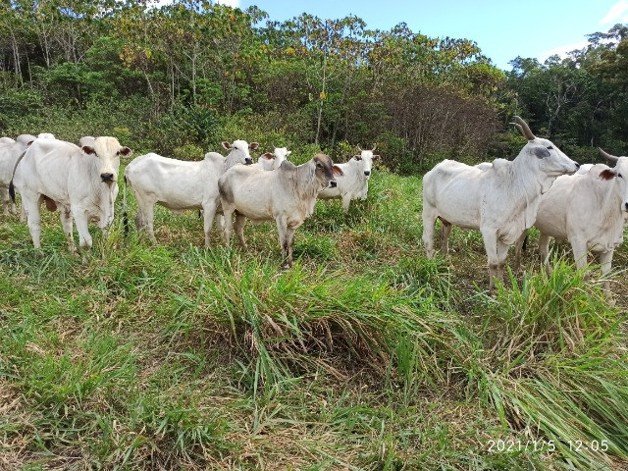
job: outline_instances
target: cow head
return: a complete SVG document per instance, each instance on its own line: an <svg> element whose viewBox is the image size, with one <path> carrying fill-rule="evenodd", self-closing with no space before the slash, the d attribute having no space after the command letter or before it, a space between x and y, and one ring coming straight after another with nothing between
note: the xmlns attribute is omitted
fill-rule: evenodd
<svg viewBox="0 0 628 471"><path fill-rule="evenodd" d="M292 153L288 151L286 147L280 148L274 148L274 152L267 152L259 156L259 161L264 171L271 171L276 169L280 166L282 162L286 161L288 156Z"/></svg>
<svg viewBox="0 0 628 471"><path fill-rule="evenodd" d="M26 134L22 134L18 136L17 135L16 142L25 147L29 147L36 138L34 135Z"/></svg>
<svg viewBox="0 0 628 471"><path fill-rule="evenodd" d="M528 163L543 173L548 177L556 177L566 174L572 174L576 172L581 165L572 160L550 141L546 139L536 137L532 132L526 122L518 116L515 116L515 125L529 141L518 155L524 154L524 158L528 159Z"/></svg>
<svg viewBox="0 0 628 471"><path fill-rule="evenodd" d="M363 150L358 146L359 151L360 149L360 154L353 156L352 160L360 163L362 174L369 180L372 170L373 159L379 159L381 156L374 154L376 148L376 144L371 150Z"/></svg>
<svg viewBox="0 0 628 471"><path fill-rule="evenodd" d="M624 156L619 157L611 155L600 149L599 150L601 155L611 163L615 163L615 167L611 170L604 170L600 175L601 178L608 180L614 180L614 183L619 186L619 192L621 196L621 210L628 213L628 157Z"/></svg>
<svg viewBox="0 0 628 471"><path fill-rule="evenodd" d="M113 137L103 136L105 137L97 137L94 141L93 146L85 145L80 148L84 154L96 157L98 160L98 178L104 183L110 186L117 181L121 157L129 157L132 153L130 148L121 146L118 140Z"/></svg>
<svg viewBox="0 0 628 471"><path fill-rule="evenodd" d="M252 164L252 159L250 155L250 150L255 150L260 146L256 141L249 144L243 140L236 140L232 143L225 141L221 142L224 149L231 150L227 156L227 164L229 167L237 163L241 163L245 165L249 165Z"/></svg>
<svg viewBox="0 0 628 471"><path fill-rule="evenodd" d="M316 155L313 159L315 166L315 176L320 185L320 188L323 189L329 187L334 189L337 185L335 177L343 174L342 170L338 166L334 165L330 157L322 153Z"/></svg>
<svg viewBox="0 0 628 471"><path fill-rule="evenodd" d="M275 157L275 161L273 167L274 169L278 168L281 164L282 162L286 161L291 154L291 150L290 152L286 147L277 148L276 146L273 153Z"/></svg>
<svg viewBox="0 0 628 471"><path fill-rule="evenodd" d="M38 134L37 138L42 139L55 139L55 137L53 134L49 133L42 133Z"/></svg>

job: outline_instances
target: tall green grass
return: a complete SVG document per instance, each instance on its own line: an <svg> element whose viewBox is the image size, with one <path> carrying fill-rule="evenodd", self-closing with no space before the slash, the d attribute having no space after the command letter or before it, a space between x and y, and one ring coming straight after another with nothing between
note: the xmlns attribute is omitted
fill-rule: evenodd
<svg viewBox="0 0 628 471"><path fill-rule="evenodd" d="M96 230L94 250L76 257L67 253L56 215L44 215L44 248L39 252L30 248L25 228L14 219L0 223L0 281L0 469L291 469L614 469L628 462L625 300L620 296L626 273L615 274L618 290L614 305L587 276L560 259L550 276L535 268L536 257L524 259L525 273L513 273L492 297L486 294L485 256L478 235L454 231L451 257L426 260L420 242L420 181L376 171L368 200L356 203L345 217L337 201L318 203L315 215L296 232L294 269L282 272L274 225L246 226L249 249L225 248L215 236L211 250L202 248L202 224L192 213L176 215L159 208L156 219L158 246L151 246L133 231L126 240L117 225L104 240ZM556 450L489 450L490 439L552 441ZM628 251L621 247L616 258L621 265Z"/></svg>

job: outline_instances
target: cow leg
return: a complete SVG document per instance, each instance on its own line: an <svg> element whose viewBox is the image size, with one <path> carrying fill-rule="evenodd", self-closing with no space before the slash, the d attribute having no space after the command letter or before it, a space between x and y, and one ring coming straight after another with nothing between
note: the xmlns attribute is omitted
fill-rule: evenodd
<svg viewBox="0 0 628 471"><path fill-rule="evenodd" d="M523 247L525 243L527 235L527 231L524 231L521 235L517 240L515 244L515 255L513 264L513 268L517 269L521 266L522 253Z"/></svg>
<svg viewBox="0 0 628 471"><path fill-rule="evenodd" d="M39 195L26 195L22 194L22 205L25 216L34 247L37 249L41 248L40 238L41 232L40 214L39 199Z"/></svg>
<svg viewBox="0 0 628 471"><path fill-rule="evenodd" d="M449 248L448 240L452 230L452 224L448 222L441 219L442 224L441 229L441 251L443 255L447 255Z"/></svg>
<svg viewBox="0 0 628 471"><path fill-rule="evenodd" d="M423 233L422 238L425 248L427 257L431 259L435 256L434 243L434 225L438 215L435 208L432 207L425 203L422 213L423 227Z"/></svg>
<svg viewBox="0 0 628 471"><path fill-rule="evenodd" d="M246 218L244 215L236 213L234 228L240 244L243 248L247 248L246 242L244 238L244 229L246 222Z"/></svg>
<svg viewBox="0 0 628 471"><path fill-rule="evenodd" d="M280 216L276 218L276 222L278 231L278 236L283 258L282 268L289 268L292 266L292 262L291 251L289 245L289 240L288 227L287 222L285 217Z"/></svg>
<svg viewBox="0 0 628 471"><path fill-rule="evenodd" d="M73 237L73 222L71 213L70 208L66 207L60 207L60 218L63 230L67 240L68 246L69 251L73 253L76 252L76 248Z"/></svg>
<svg viewBox="0 0 628 471"><path fill-rule="evenodd" d="M293 245L294 239L295 229L288 226L287 228L285 242L287 246L287 260L286 258L287 268L292 267L293 263Z"/></svg>
<svg viewBox="0 0 628 471"><path fill-rule="evenodd" d="M539 250L542 262L548 274L552 272L552 268L549 262L550 252L549 248L551 239L551 236L541 233L539 239Z"/></svg>
<svg viewBox="0 0 628 471"><path fill-rule="evenodd" d="M347 214L349 210L351 199L351 195L349 194L344 194L342 197L342 208L344 213Z"/></svg>
<svg viewBox="0 0 628 471"><path fill-rule="evenodd" d="M608 293L606 294L610 293L610 282L607 277L611 270L614 250L609 250L607 251L599 252L599 259L601 267L601 272L603 280L603 284L604 290Z"/></svg>
<svg viewBox="0 0 628 471"><path fill-rule="evenodd" d="M485 249L487 254L489 274L489 291L493 292L495 287L495 279L499 279L501 274L501 261L499 256L497 235L495 231L486 229L481 231L483 238Z"/></svg>
<svg viewBox="0 0 628 471"><path fill-rule="evenodd" d="M208 248L210 247L210 239L211 231L215 216L216 210L216 202L209 202L203 206L203 221L204 233L205 247Z"/></svg>
<svg viewBox="0 0 628 471"><path fill-rule="evenodd" d="M79 236L79 245L81 249L88 248L92 248L92 238L89 232L88 225L88 217L86 212L80 208L76 207L72 207L71 209Z"/></svg>
<svg viewBox="0 0 628 471"><path fill-rule="evenodd" d="M572 248L573 253L575 262L577 269L582 269L586 267L587 263L587 246L586 242L580 240L574 239L570 241Z"/></svg>
<svg viewBox="0 0 628 471"><path fill-rule="evenodd" d="M8 190L4 188L1 190L2 194L2 198L3 212L5 216L9 216L10 198Z"/></svg>

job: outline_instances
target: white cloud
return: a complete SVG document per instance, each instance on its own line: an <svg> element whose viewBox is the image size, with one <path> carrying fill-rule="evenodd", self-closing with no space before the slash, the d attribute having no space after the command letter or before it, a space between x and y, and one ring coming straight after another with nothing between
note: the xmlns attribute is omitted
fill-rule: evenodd
<svg viewBox="0 0 628 471"><path fill-rule="evenodd" d="M538 60L542 63L548 58L553 55L558 55L561 57L567 57L568 53L572 51L584 48L588 45L588 40L581 40L583 41L576 42L555 47L551 49L547 50L543 52L538 55Z"/></svg>
<svg viewBox="0 0 628 471"><path fill-rule="evenodd" d="M628 22L628 0L620 0L612 6L604 17L600 20L599 25L613 25L617 23L623 23Z"/></svg>

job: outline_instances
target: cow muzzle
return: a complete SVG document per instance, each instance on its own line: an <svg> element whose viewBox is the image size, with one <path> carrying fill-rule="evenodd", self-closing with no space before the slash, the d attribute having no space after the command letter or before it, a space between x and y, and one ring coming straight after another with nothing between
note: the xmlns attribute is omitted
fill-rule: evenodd
<svg viewBox="0 0 628 471"><path fill-rule="evenodd" d="M626 202L625 201L623 210L626 212L628 212L628 202Z"/></svg>
<svg viewBox="0 0 628 471"><path fill-rule="evenodd" d="M329 183L329 187L332 188L336 188L337 186L337 182L335 180L331 180Z"/></svg>
<svg viewBox="0 0 628 471"><path fill-rule="evenodd" d="M369 171L364 171L364 175L366 176L370 176L371 172Z"/></svg>
<svg viewBox="0 0 628 471"><path fill-rule="evenodd" d="M245 165L251 165L253 162L252 158L245 158Z"/></svg>
<svg viewBox="0 0 628 471"><path fill-rule="evenodd" d="M113 183L114 178L114 174L112 173L101 173L100 177L103 182L106 183L110 184Z"/></svg>

